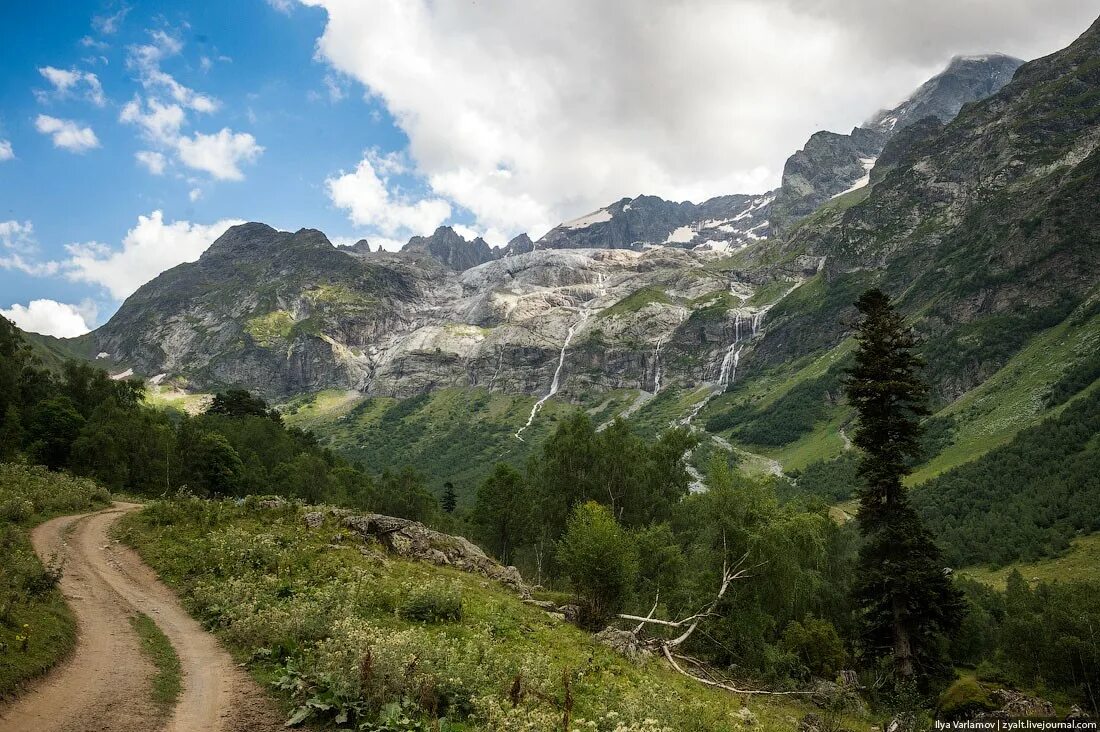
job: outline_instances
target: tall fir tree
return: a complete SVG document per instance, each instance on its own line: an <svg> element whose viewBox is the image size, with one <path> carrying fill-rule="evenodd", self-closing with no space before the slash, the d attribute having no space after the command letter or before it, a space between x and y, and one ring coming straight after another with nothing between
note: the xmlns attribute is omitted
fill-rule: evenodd
<svg viewBox="0 0 1100 732"><path fill-rule="evenodd" d="M854 366L846 373L845 393L858 415L858 426L852 441L863 453L859 467L859 523L864 542L860 550L854 594L864 625L864 650L872 659L891 655L897 680L903 684L914 683L925 692L945 677L949 669L946 653L948 639L957 631L964 613L963 599L952 583L941 553L912 506L902 481L920 452L920 417L927 414L927 387L918 375L923 363L915 352L916 341L887 295L875 288L864 293L855 305L862 316L857 337L858 345Z"/></svg>
<svg viewBox="0 0 1100 732"><path fill-rule="evenodd" d="M457 506L457 495L453 482L447 481L444 485L444 491L441 501L441 505L444 511L449 514L453 513Z"/></svg>

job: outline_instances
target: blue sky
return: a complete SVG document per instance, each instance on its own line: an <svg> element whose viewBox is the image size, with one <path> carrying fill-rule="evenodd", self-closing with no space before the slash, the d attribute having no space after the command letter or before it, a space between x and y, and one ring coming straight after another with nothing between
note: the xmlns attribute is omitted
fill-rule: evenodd
<svg viewBox="0 0 1100 732"><path fill-rule="evenodd" d="M24 260L52 261L65 258L64 244L94 241L117 247L140 216L159 210L166 221L263 220L286 230L312 226L334 235L353 234L345 216L330 205L323 190L326 176L358 160L365 147L401 149L406 141L379 103L367 101L344 80L330 91L331 70L313 59L314 45L323 28L324 11L299 7L291 18L263 2L117 5L97 3L52 2L4 4L5 43L0 49L0 138L9 142L15 158L0 163L0 219L32 224L34 248ZM225 128L253 136L263 152L239 166L245 180L228 179L172 161L170 154L143 137L133 125L120 121L121 109L136 96L165 98L164 92L144 90L130 59L134 47L155 43L153 32L167 33L182 46L159 65L178 82L217 101L217 109L209 113L187 111L183 132L214 134ZM115 299L97 283L75 282L63 276L35 276L11 267L0 269L0 307L46 297L69 303L92 302L107 315ZM81 152L58 146L35 126L41 114L92 129L98 144ZM104 99L96 104L83 80L61 93L39 70L49 68L96 74ZM164 173L154 176L134 156L140 151L159 151L167 157Z"/></svg>
<svg viewBox="0 0 1100 732"><path fill-rule="evenodd" d="M683 201L775 187L785 158L818 129L848 130L881 107L893 105L957 54L1002 51L1030 59L1066 45L1093 20L1096 10L1083 0L1052 0L1041 7L1028 0L937 0L900 6L875 0L811 3L800 0L610 0L598 3L582 0L272 0L125 2L5 2L0 12L6 40L0 47L0 311L26 329L71 336L104 322L133 290L166 268L197 258L213 238L237 220L260 220L282 229L319 228L339 242L364 238L390 248L445 223L499 245L524 230L537 238L551 226L623 197L647 193Z"/></svg>

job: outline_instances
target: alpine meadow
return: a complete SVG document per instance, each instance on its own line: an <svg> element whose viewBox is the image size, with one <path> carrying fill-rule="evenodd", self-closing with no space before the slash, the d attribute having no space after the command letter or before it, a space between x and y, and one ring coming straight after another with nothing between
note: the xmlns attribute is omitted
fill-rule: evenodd
<svg viewBox="0 0 1100 732"><path fill-rule="evenodd" d="M632 3L284 0L235 4L84 1L0 10L15 39L2 61L0 129L0 327L0 729L13 732L266 732L286 728L367 732L921 732L944 729L1096 729L1100 701L1100 18L1076 0L902 4L741 0Z"/></svg>

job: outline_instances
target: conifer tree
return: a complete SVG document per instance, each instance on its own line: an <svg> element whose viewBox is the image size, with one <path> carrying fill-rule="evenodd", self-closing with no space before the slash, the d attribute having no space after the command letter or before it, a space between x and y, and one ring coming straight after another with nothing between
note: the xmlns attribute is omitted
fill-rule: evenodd
<svg viewBox="0 0 1100 732"><path fill-rule="evenodd" d="M856 305L862 317L857 336L858 346L853 367L848 371L845 387L848 400L858 413L858 426L852 442L863 452L859 468L859 523L864 542L860 550L854 600L864 623L865 652L872 658L891 656L897 681L927 690L948 671L945 653L948 639L958 629L964 612L961 594L953 587L941 553L911 505L902 480L919 454L920 417L928 413L925 403L927 390L918 373L923 364L914 352L916 341L885 293L873 288L862 295Z"/></svg>
<svg viewBox="0 0 1100 732"><path fill-rule="evenodd" d="M457 494L454 486L452 482L448 481L444 485L444 491L441 502L441 505L444 511L449 514L454 512L457 506Z"/></svg>

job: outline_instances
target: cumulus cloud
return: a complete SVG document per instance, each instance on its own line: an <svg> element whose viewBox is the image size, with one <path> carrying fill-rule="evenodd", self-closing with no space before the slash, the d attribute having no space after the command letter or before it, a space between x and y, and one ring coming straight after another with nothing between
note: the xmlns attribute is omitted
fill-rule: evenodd
<svg viewBox="0 0 1100 732"><path fill-rule="evenodd" d="M362 159L354 171L329 178L326 183L329 196L335 205L346 210L353 223L373 229L388 237L398 234L429 234L451 216L451 205L439 198L422 198L418 200L409 200L392 190L388 175L402 170L394 156L385 157L371 153Z"/></svg>
<svg viewBox="0 0 1100 732"><path fill-rule="evenodd" d="M160 152L142 150L135 153L135 157L138 163L147 169L152 175L162 175L165 170L167 162L165 156Z"/></svg>
<svg viewBox="0 0 1100 732"><path fill-rule="evenodd" d="M74 95L80 87L84 89L84 97L93 104L100 107L105 106L106 100L101 83L96 74L75 69L66 70L50 66L38 68L39 73L53 86L52 92L35 92L40 102L47 101L51 98L67 98Z"/></svg>
<svg viewBox="0 0 1100 732"><path fill-rule="evenodd" d="M26 252L36 248L33 223L29 221L8 220L0 222L0 244L5 249Z"/></svg>
<svg viewBox="0 0 1100 732"><path fill-rule="evenodd" d="M82 153L90 149L97 148L100 144L98 139L91 127L81 126L73 121L40 114L36 119L36 128L40 133L52 135L53 145L58 148L65 149L75 153Z"/></svg>
<svg viewBox="0 0 1100 732"><path fill-rule="evenodd" d="M170 146L174 145L180 134L180 130L185 120L184 110L178 104L164 104L156 99L143 100L139 98L135 98L123 106L120 115L120 121L137 125L146 137L151 141Z"/></svg>
<svg viewBox="0 0 1100 732"><path fill-rule="evenodd" d="M163 214L159 209L146 216L139 216L137 225L127 232L120 249L96 242L67 245L69 258L61 264L68 279L102 286L116 299L124 299L146 282L162 272L181 263L194 261L220 236L230 227L244 222L237 220L222 220L206 225L183 221L165 222Z"/></svg>
<svg viewBox="0 0 1100 732"><path fill-rule="evenodd" d="M0 139L0 162L10 160L15 157L11 142L5 139Z"/></svg>
<svg viewBox="0 0 1100 732"><path fill-rule="evenodd" d="M12 321L22 330L61 338L74 337L89 332L90 328L80 307L47 299L35 299L25 306L17 303L6 309L0 309L0 314Z"/></svg>
<svg viewBox="0 0 1100 732"><path fill-rule="evenodd" d="M226 127L214 134L197 133L190 137L183 137L178 140L177 147L180 160L191 168L207 172L217 179L234 180L241 180L245 177L240 169L240 164L253 162L262 153L264 148L258 144L253 136L247 133L235 133Z"/></svg>
<svg viewBox="0 0 1100 732"><path fill-rule="evenodd" d="M178 161L187 167L208 173L215 178L225 180L243 180L242 164L254 162L264 149L251 134L225 129L209 134L199 132L189 135L182 133L190 112L209 113L216 111L220 103L215 99L185 86L161 69L161 61L180 53L184 45L177 38L161 30L150 32L151 43L128 47L127 65L136 72L147 96L137 95L122 107L119 120L139 127L145 140L164 152L138 152L139 160L154 174L163 173L167 160L164 151L173 154ZM170 97L171 101L163 101L160 95Z"/></svg>
<svg viewBox="0 0 1100 732"><path fill-rule="evenodd" d="M444 198L473 212L480 228L540 234L546 227L619 198L643 192L692 201L724 193L761 191L777 184L784 160L817 129L849 130L883 105L899 100L959 52L1001 51L1029 58L1062 46L1091 23L1096 8L1084 0L1052 0L1039 14L1030 0L900 3L877 0L687 0L671 3L662 0L471 3L461 0L301 0L327 10L328 21L318 44L318 57L363 84L368 94L384 103L409 140L409 153L432 198Z"/></svg>

